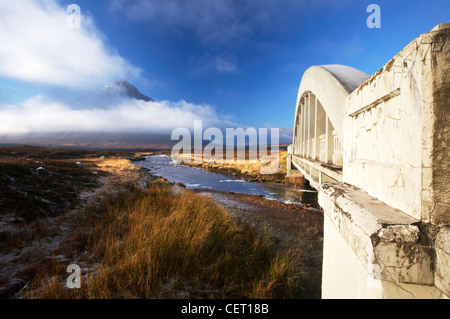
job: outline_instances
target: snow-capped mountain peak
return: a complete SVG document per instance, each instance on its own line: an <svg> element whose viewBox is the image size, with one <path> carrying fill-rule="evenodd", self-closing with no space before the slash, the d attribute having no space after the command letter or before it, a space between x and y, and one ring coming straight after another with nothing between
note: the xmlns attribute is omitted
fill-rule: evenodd
<svg viewBox="0 0 450 319"><path fill-rule="evenodd" d="M124 96L148 102L149 101L153 101L153 99L143 94L132 84L125 80L122 79L112 83L105 86L102 90L108 97Z"/></svg>

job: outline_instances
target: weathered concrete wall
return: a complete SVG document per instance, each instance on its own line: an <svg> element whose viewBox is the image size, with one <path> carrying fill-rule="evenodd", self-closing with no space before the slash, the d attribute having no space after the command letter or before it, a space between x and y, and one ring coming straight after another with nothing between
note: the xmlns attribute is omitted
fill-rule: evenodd
<svg viewBox="0 0 450 319"><path fill-rule="evenodd" d="M450 193L449 189L450 181L450 153L449 149L450 141L450 43L450 24L446 24L447 29L440 31L433 32L424 38L424 42L430 42L432 51L430 63L431 63L432 91L432 104L430 117L432 121L432 125L427 128L425 136L432 138L432 150L424 155L429 156L429 162L431 162L431 173L428 171L425 177L429 178L430 173L432 179L426 181L432 185L425 184L424 191L428 188L432 190L430 194L423 198L423 209L426 213L433 224L450 226ZM435 30L440 30L439 25Z"/></svg>
<svg viewBox="0 0 450 319"><path fill-rule="evenodd" d="M417 225L418 220L372 197L353 186L343 183L338 184L323 184L319 194L319 202L325 212L323 276L322 281L322 298L446 298L442 288L435 283L433 242L423 240L421 231ZM443 283L448 283L448 263L440 262L438 268ZM442 236L439 246L445 246L450 237ZM449 255L442 254L444 259Z"/></svg>
<svg viewBox="0 0 450 319"><path fill-rule="evenodd" d="M324 298L448 298L450 294L450 137L450 32L449 25L441 25L414 40L377 72L347 96L343 109L343 183L323 184L319 187L319 203L325 211L325 230L322 292Z"/></svg>
<svg viewBox="0 0 450 319"><path fill-rule="evenodd" d="M299 141L294 132L294 144L288 155L288 172L294 176L302 173L319 192L319 203L325 212L325 230L322 292L324 298L450 298L450 94L450 24L442 24L415 39L378 71L357 87L365 78L364 74L348 67L334 65L308 68L302 79L297 100L296 119L299 115L300 100L306 92L319 100L343 144L342 174L325 184L322 174L333 177L328 163L306 158L304 153L295 152ZM304 119L295 126L295 132L305 126ZM314 178L312 168L319 171L319 179Z"/></svg>
<svg viewBox="0 0 450 319"><path fill-rule="evenodd" d="M324 222L324 232L326 235L324 239L323 257L322 298L326 299L345 298L343 299L382 298L382 288L379 280L373 277L355 254L352 248L347 243L341 235L339 231L327 215L325 215Z"/></svg>
<svg viewBox="0 0 450 319"><path fill-rule="evenodd" d="M350 95L347 100L346 114L344 118L343 181L358 187L386 203L420 220L429 221L432 217L441 224L449 225L449 212L450 195L448 191L449 179L449 111L448 107L449 91L450 42L448 41L450 28L423 34L412 42Z"/></svg>

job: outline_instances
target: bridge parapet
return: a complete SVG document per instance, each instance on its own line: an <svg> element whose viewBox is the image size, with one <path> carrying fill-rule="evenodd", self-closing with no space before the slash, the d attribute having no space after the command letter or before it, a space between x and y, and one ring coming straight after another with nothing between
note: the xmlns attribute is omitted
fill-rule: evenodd
<svg viewBox="0 0 450 319"><path fill-rule="evenodd" d="M450 225L449 215L443 213L450 210L448 188L450 182L448 162L444 161L448 150L449 129L448 116L450 47L449 38L450 29L439 29L419 36L365 82L348 97L346 114L343 119L344 125L344 159L343 180L364 190L368 193L418 219L428 221L433 218L440 223ZM439 207L434 207L436 202L440 203Z"/></svg>
<svg viewBox="0 0 450 319"><path fill-rule="evenodd" d="M428 245L424 245L421 241L418 220L372 197L353 186L343 183L338 184L324 184L319 195L320 201L326 215L325 222L326 244L324 248L323 275L323 298L362 298L398 298L411 297L407 291L415 291L417 298L438 297L442 296L438 289L432 287L434 283L433 262L433 249Z"/></svg>
<svg viewBox="0 0 450 319"><path fill-rule="evenodd" d="M301 173L319 193L319 203L325 211L323 297L391 298L400 297L433 298L450 296L450 154L450 114L448 102L450 98L450 24L437 27L414 40L377 72L370 77L354 69L342 66L321 66L308 69L302 79L297 100L293 144L289 154L288 167ZM366 278L371 278L380 286L368 288ZM391 223L382 222L379 214L390 215ZM399 215L409 219L408 223L398 222ZM379 270L379 277L374 276L374 267Z"/></svg>

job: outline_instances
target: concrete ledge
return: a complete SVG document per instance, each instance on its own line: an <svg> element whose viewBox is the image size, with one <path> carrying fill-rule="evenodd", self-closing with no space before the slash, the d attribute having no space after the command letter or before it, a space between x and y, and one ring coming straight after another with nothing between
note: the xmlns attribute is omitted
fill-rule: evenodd
<svg viewBox="0 0 450 319"><path fill-rule="evenodd" d="M421 245L419 241L422 234L417 226L420 221L398 210L391 207L353 186L343 183L336 184L323 184L318 195L319 203L340 234L352 250L368 273L372 273L375 279L397 283L408 283L424 285L433 285L434 281L432 251L431 247Z"/></svg>
<svg viewBox="0 0 450 319"><path fill-rule="evenodd" d="M292 163L297 165L295 166L297 167L301 165L301 163L302 163L307 165L326 175L339 182L342 181L342 172L341 174L342 168L340 167L336 167L340 169L338 170L333 170L326 166L332 166L316 161L314 161L294 155L292 155Z"/></svg>

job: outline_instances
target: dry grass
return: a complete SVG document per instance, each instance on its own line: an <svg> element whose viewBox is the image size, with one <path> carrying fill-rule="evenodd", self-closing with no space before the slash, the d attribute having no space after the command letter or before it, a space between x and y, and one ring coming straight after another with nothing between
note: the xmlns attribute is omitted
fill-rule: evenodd
<svg viewBox="0 0 450 319"><path fill-rule="evenodd" d="M111 158L94 158L86 159L82 160L82 162L96 165L99 169L105 172L118 175L136 171L140 169L132 164L129 160L122 157L113 157Z"/></svg>
<svg viewBox="0 0 450 319"><path fill-rule="evenodd" d="M60 244L67 247L66 251L70 251L74 243L67 240L59 241L66 236L71 241L69 233L75 231L71 226L74 220L78 219L77 213L79 209L90 196L106 183L109 177L122 176L118 174L111 174L105 169L95 164L95 159L102 160L101 156L107 157L112 156L132 156L127 152L112 152L41 148L24 146L16 147L0 147L0 283L0 298L10 298L37 274L49 270L47 260L51 259L52 247L56 247ZM82 162L81 166L75 163Z"/></svg>
<svg viewBox="0 0 450 319"><path fill-rule="evenodd" d="M40 218L59 214L76 207L78 200L78 194L83 191L91 190L99 186L98 181L98 176L106 176L109 171L105 168L110 157L118 157L133 156L131 152L117 152L57 149L23 146L15 147L0 147L0 213L4 215L13 213L15 217L31 221ZM95 169L99 170L96 175L92 173ZM82 162L82 166L77 165L76 162ZM109 157L103 160L99 157Z"/></svg>
<svg viewBox="0 0 450 319"><path fill-rule="evenodd" d="M86 212L89 224L95 225L86 242L87 250L94 253L93 263L101 263L90 272L81 289L69 291L64 285L64 281L55 274L44 276L30 286L27 297L38 298L179 298L183 297L230 298L277 298L293 296L298 286L298 265L290 255L275 256L265 236L260 236L250 227L240 223L210 199L196 195L188 190L180 194L174 194L168 185L153 183L146 189L125 190L90 207Z"/></svg>
<svg viewBox="0 0 450 319"><path fill-rule="evenodd" d="M254 229L232 217L212 200L185 190L182 194L175 194L170 186L163 183L150 183L134 165L121 154L84 151L19 147L15 148L0 148L0 176L2 180L0 202L3 218L14 231L5 230L0 233L1 249L5 256L16 248L22 253L13 259L5 258L0 281L11 286L7 296L23 297L28 298L251 298L277 298L294 297L299 286L300 265L290 252L280 255L275 254L267 237L258 233ZM79 263L83 268L82 289L70 290L64 285L67 277L66 268L71 262ZM39 166L44 166L46 171L35 171ZM89 205L80 205L90 198ZM79 160L83 166L75 165Z"/></svg>

